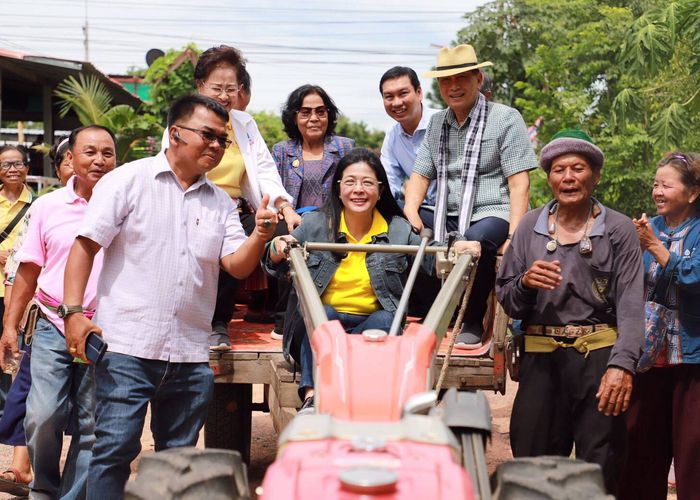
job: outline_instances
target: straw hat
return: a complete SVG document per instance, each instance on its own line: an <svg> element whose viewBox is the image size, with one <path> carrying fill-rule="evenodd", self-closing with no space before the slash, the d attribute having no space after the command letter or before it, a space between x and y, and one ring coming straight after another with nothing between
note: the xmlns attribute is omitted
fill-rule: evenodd
<svg viewBox="0 0 700 500"><path fill-rule="evenodd" d="M474 49L471 45L466 44L462 44L453 48L443 47L438 53L437 64L434 70L424 73L424 77L436 78L449 76L476 69L494 65L488 61L479 63Z"/></svg>

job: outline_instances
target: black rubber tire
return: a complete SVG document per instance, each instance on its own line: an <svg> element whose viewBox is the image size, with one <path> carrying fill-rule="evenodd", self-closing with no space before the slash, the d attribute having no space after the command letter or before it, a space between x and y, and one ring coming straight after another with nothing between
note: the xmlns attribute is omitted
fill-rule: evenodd
<svg viewBox="0 0 700 500"><path fill-rule="evenodd" d="M209 407L204 433L205 447L238 451L246 464L250 464L252 413L251 407L252 399L252 384L231 384L215 383L213 399Z"/></svg>
<svg viewBox="0 0 700 500"><path fill-rule="evenodd" d="M486 437L483 433L474 431L468 432L461 432L453 430L457 438L460 442L462 465L468 472L472 485L475 500L490 500L491 496L490 484L485 455Z"/></svg>
<svg viewBox="0 0 700 500"><path fill-rule="evenodd" d="M251 499L247 477L246 466L238 452L227 450L204 450L192 447L171 449L145 456L141 459L136 480L127 483L124 496L125 500L247 500Z"/></svg>
<svg viewBox="0 0 700 500"><path fill-rule="evenodd" d="M614 497L606 494L600 465L558 456L539 457L519 458L502 464L498 467L492 479L494 483L494 500L614 500Z"/></svg>

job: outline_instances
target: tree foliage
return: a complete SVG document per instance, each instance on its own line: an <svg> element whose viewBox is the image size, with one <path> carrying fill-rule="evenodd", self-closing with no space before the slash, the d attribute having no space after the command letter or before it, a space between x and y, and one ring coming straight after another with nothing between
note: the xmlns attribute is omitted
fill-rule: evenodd
<svg viewBox="0 0 700 500"><path fill-rule="evenodd" d="M86 76L81 73L77 79L71 75L58 85L54 93L59 99L59 114L63 117L73 110L82 125L96 124L107 127L115 134L117 141L117 158L120 163L130 161L156 153L154 137L158 137L162 132L163 128L153 115L145 113L141 114L128 105L111 106L112 98L106 86L93 75Z"/></svg>
<svg viewBox="0 0 700 500"><path fill-rule="evenodd" d="M197 54L201 53L193 42L182 49L172 49L167 51L165 55L155 60L146 72L145 79L151 86L151 101L148 111L159 119L160 123L166 124L169 106L179 97L196 91L194 76L194 66L189 58L176 67L172 67L176 60L182 56L185 51L189 50Z"/></svg>
<svg viewBox="0 0 700 500"><path fill-rule="evenodd" d="M700 2L696 0L567 0L495 0L465 15L468 24L458 33L457 42L473 44L480 60L493 61L494 100L518 107L529 125L542 116L543 124L539 131L540 144L545 144L553 134L564 128L580 128L588 132L605 153L606 161L601 182L596 194L603 202L630 215L653 210L649 191L655 164L665 151L676 148L700 150ZM538 206L550 196L543 173L532 173L532 202Z"/></svg>

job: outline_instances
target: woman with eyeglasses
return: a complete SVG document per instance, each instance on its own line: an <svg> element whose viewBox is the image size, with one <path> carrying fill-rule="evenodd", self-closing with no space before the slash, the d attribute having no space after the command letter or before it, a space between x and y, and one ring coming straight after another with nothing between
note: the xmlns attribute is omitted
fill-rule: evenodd
<svg viewBox="0 0 700 500"><path fill-rule="evenodd" d="M27 354L22 360L7 398L6 410L0 419L0 443L13 447L12 461L5 471L0 474L0 491L19 496L25 496L29 494L28 485L33 477L28 449L26 443L24 425L24 418L26 414L26 399L31 385L30 358ZM5 285L5 294L4 303L9 304L17 269L19 264L15 259L16 252L20 249L26 234L29 216L27 215L23 220L14 245L6 262L4 275ZM73 174L72 164L65 154L69 146L68 137L53 145L49 153L51 161L61 185L65 186L69 179ZM29 353L30 345L23 348Z"/></svg>
<svg viewBox="0 0 700 500"><path fill-rule="evenodd" d="M386 173L378 157L369 150L358 148L351 151L341 159L332 178L328 199L319 210L305 213L301 225L289 235L276 237L268 245L263 258L268 272L280 278L287 276L288 266L284 261L285 248L289 242L330 242L372 244L418 245L420 241L391 194ZM411 258L405 254L349 252L346 256L324 251L311 253L307 261L309 271L324 304L329 320L338 319L349 333L359 333L368 329L389 330L404 287L404 274ZM299 363L301 374L299 394L303 404L299 414L312 413L314 408L312 354L302 315L299 309L296 291L291 291L284 331L284 352ZM469 251L477 255L481 248L478 242L457 241L454 248L459 252ZM426 257L422 265L426 272L432 273L434 257Z"/></svg>
<svg viewBox="0 0 700 500"><path fill-rule="evenodd" d="M301 218L290 205L292 199L283 186L275 163L254 120L249 114L236 109L240 84L244 80L245 60L237 49L224 45L207 49L200 55L194 71L194 75L197 92L218 102L229 112L230 119L227 126L228 136L224 155L220 163L206 175L209 179L227 192L238 205L241 222L247 235L254 229L254 213L266 193L270 196L270 208L276 211L290 229L299 224ZM229 350L230 346L227 326L232 317L238 281L222 272L219 279L218 297L212 325L213 330L210 345L213 350ZM197 134L203 132L183 129L187 132L173 137L174 140L187 141L186 134ZM166 129L163 140L163 148L167 147L169 140ZM210 137L203 140L215 140L218 138Z"/></svg>
<svg viewBox="0 0 700 500"><path fill-rule="evenodd" d="M628 454L621 481L618 499L665 499L667 495L667 480L672 458L674 463L678 499L697 498L700 487L700 427L696 421L700 411L700 298L700 220L698 212L700 205L700 153L673 152L663 157L657 167L652 193L658 216L648 219L645 214L634 221L642 248L647 289L647 295L652 294L651 300L668 308L675 314L674 328L664 336L663 344L655 360L649 358L650 370L637 374L627 417L628 439Z"/></svg>
<svg viewBox="0 0 700 500"><path fill-rule="evenodd" d="M8 145L0 148L0 181L2 185L0 189L0 270L4 277L4 266L22 225L20 213L25 214L33 199L32 193L26 185L26 179L28 171L28 158L23 148ZM0 282L0 297L4 298L4 284ZM0 318L4 311L4 303L0 299Z"/></svg>
<svg viewBox="0 0 700 500"><path fill-rule="evenodd" d="M293 209L303 212L321 206L326 202L331 191L331 183L337 164L344 155L355 146L355 140L334 134L339 114L339 109L321 86L305 84L291 92L282 110L282 122L289 139L273 145L272 153L285 188L292 198L291 205ZM273 338L281 339L284 326L284 311L286 310L290 287L287 281L279 281L277 289L277 299L275 315L275 328L271 334ZM278 234L288 234L281 224L278 228Z"/></svg>

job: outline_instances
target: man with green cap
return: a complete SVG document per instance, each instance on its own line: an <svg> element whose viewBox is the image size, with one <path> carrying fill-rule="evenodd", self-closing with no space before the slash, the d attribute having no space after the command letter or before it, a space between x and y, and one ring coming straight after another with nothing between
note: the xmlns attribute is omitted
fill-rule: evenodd
<svg viewBox="0 0 700 500"><path fill-rule="evenodd" d="M510 437L514 456L570 455L575 444L577 458L600 464L608 491L614 495L625 451L625 424L621 413L626 410L631 396L633 376L644 339L644 296L641 251L632 220L607 207L591 196L599 181L605 156L587 134L579 130L563 130L542 149L540 161L554 199L542 207L528 212L523 218L503 259L496 282L496 293L506 312L512 317L522 320L525 333L519 385L511 416Z"/></svg>

